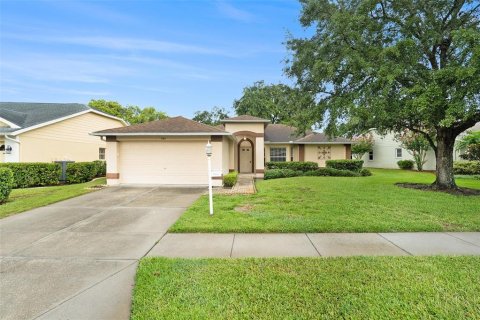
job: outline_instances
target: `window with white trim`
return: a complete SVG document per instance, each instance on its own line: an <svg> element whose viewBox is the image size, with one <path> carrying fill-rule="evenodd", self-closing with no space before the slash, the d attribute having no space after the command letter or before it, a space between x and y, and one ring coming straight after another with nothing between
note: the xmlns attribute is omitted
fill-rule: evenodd
<svg viewBox="0 0 480 320"><path fill-rule="evenodd" d="M369 160L372 161L374 160L374 155L373 151L370 151L368 157Z"/></svg>
<svg viewBox="0 0 480 320"><path fill-rule="evenodd" d="M277 147L273 148L270 148L270 161L273 162L285 162L286 160L286 148L284 147Z"/></svg>
<svg viewBox="0 0 480 320"><path fill-rule="evenodd" d="M395 150L395 154L396 158L402 158L402 148L396 148Z"/></svg>
<svg viewBox="0 0 480 320"><path fill-rule="evenodd" d="M99 148L99 160L105 160L105 154L106 148Z"/></svg>

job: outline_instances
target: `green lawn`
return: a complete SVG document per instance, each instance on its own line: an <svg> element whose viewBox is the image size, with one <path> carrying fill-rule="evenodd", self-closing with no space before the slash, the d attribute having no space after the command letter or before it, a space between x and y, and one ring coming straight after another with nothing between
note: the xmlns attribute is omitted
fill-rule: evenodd
<svg viewBox="0 0 480 320"><path fill-rule="evenodd" d="M434 181L434 175L430 173L421 173L409 171L375 169L372 177L301 177L261 181L257 182L258 193L250 196L238 195L234 196L218 195L214 197L215 216L210 217L208 213L208 198L204 195L192 205L171 228L169 232L385 232L408 231L480 231L480 196L460 196L443 193L401 188L393 184L397 182L430 183ZM480 180L470 179L457 179L458 186L480 189Z"/></svg>
<svg viewBox="0 0 480 320"><path fill-rule="evenodd" d="M106 184L105 178L100 178L86 183L47 187L16 189L12 190L8 201L0 206L0 218L2 218L32 209L50 204L70 198L74 197L94 191L93 189L88 189L89 187Z"/></svg>
<svg viewBox="0 0 480 320"><path fill-rule="evenodd" d="M480 257L351 257L321 259L309 258L258 259L190 259L147 258L141 261L137 272L131 320L150 319L480 319Z"/></svg>

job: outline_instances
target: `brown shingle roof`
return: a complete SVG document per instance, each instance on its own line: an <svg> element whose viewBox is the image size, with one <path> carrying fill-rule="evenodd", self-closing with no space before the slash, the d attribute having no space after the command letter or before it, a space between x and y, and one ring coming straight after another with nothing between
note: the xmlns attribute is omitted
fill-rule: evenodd
<svg viewBox="0 0 480 320"><path fill-rule="evenodd" d="M241 115L239 116L228 118L221 120L221 122L263 122L267 123L271 121L270 120L264 119L257 117L249 115Z"/></svg>
<svg viewBox="0 0 480 320"><path fill-rule="evenodd" d="M295 134L296 128L294 127L281 124L269 124L265 129L264 135L265 141L272 142L285 142L294 141L302 136L300 136Z"/></svg>
<svg viewBox="0 0 480 320"><path fill-rule="evenodd" d="M300 136L296 135L296 128L294 127L281 124L269 124L265 129L265 142L276 143L288 143L291 141L298 144L311 143L351 143L352 141L341 137L337 138L330 138L326 135L324 133L320 133L308 131L305 136Z"/></svg>
<svg viewBox="0 0 480 320"><path fill-rule="evenodd" d="M180 116L139 124L94 132L93 135L101 136L108 135L116 135L143 134L206 134L204 135L213 134L228 134L227 132L221 129L204 124Z"/></svg>

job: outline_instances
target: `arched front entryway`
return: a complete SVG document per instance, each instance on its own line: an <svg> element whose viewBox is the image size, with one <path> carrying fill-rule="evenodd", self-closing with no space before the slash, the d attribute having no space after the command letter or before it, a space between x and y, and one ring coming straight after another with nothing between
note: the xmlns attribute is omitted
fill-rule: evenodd
<svg viewBox="0 0 480 320"><path fill-rule="evenodd" d="M254 146L253 142L249 139L245 138L239 142L238 145L238 154L239 172L242 173L253 173L254 161Z"/></svg>

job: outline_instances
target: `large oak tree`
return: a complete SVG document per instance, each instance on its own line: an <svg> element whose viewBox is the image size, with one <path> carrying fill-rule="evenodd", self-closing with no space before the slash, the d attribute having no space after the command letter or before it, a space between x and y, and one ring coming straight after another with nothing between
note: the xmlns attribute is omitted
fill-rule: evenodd
<svg viewBox="0 0 480 320"><path fill-rule="evenodd" d="M480 2L471 0L302 0L301 23L312 36L302 38L290 38L286 44L293 54L287 62L287 74L295 78L302 89L315 95L317 103L315 107L323 119L312 119L313 122L325 122L327 131L332 134L347 133L354 134L373 128L381 132L409 130L422 134L428 140L436 155L436 180L433 186L439 189L456 188L453 172L453 154L455 138L461 133L480 120L480 37L479 22Z"/></svg>

